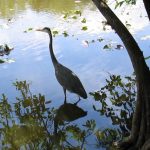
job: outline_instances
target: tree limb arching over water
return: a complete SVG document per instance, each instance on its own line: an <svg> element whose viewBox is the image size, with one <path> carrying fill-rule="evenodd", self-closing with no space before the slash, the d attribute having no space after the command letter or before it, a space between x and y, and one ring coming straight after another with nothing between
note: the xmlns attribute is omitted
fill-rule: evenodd
<svg viewBox="0 0 150 150"><path fill-rule="evenodd" d="M143 0L143 2L145 6L146 11L148 15L149 21L150 19L150 1L148 0Z"/></svg>
<svg viewBox="0 0 150 150"><path fill-rule="evenodd" d="M133 37L127 29L123 24L108 6L104 0L92 0L96 6L109 23L119 36L123 42L126 48L132 63L135 73L136 77L137 93L137 99L135 111L132 122L132 128L130 136L127 140L119 144L120 148L128 150L131 149L135 150L137 149L148 150L150 147L150 96L150 74L149 69L144 59L143 53L136 42Z"/></svg>

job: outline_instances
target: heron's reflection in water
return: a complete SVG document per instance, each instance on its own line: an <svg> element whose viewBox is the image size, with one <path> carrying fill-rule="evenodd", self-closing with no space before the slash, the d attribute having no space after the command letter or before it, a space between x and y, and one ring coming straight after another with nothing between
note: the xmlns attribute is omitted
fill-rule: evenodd
<svg viewBox="0 0 150 150"><path fill-rule="evenodd" d="M74 121L78 119L87 115L87 111L85 111L81 108L79 107L75 104L67 103L65 103L59 107L56 114L54 121L54 134L57 135L58 124L59 125L65 124L63 123L65 122L69 122Z"/></svg>

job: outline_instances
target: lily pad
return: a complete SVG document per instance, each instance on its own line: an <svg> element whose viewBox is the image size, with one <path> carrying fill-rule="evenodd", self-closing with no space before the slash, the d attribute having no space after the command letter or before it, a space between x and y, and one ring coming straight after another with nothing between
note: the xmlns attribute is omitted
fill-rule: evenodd
<svg viewBox="0 0 150 150"><path fill-rule="evenodd" d="M77 16L72 16L73 19L77 19Z"/></svg>
<svg viewBox="0 0 150 150"><path fill-rule="evenodd" d="M23 32L26 33L34 30L33 29L33 28L29 27L31 28L29 28Z"/></svg>
<svg viewBox="0 0 150 150"><path fill-rule="evenodd" d="M59 32L57 30L53 30L52 32L54 37L57 35L58 35Z"/></svg>
<svg viewBox="0 0 150 150"><path fill-rule="evenodd" d="M112 47L112 45L111 44L107 44L102 48L105 49L111 49Z"/></svg>
<svg viewBox="0 0 150 150"><path fill-rule="evenodd" d="M81 30L85 31L89 28L87 26L83 26Z"/></svg>
<svg viewBox="0 0 150 150"><path fill-rule="evenodd" d="M97 39L97 41L101 42L105 39L102 38L98 38L100 39Z"/></svg>
<svg viewBox="0 0 150 150"><path fill-rule="evenodd" d="M80 10L76 10L75 12L74 10L74 14L77 14L81 16L81 11Z"/></svg>
<svg viewBox="0 0 150 150"><path fill-rule="evenodd" d="M84 23L86 23L86 19L84 17L81 22Z"/></svg>
<svg viewBox="0 0 150 150"><path fill-rule="evenodd" d="M63 36L66 37L70 35L65 31L61 34L65 35Z"/></svg>
<svg viewBox="0 0 150 150"><path fill-rule="evenodd" d="M68 16L68 13L67 13L62 16L65 20Z"/></svg>

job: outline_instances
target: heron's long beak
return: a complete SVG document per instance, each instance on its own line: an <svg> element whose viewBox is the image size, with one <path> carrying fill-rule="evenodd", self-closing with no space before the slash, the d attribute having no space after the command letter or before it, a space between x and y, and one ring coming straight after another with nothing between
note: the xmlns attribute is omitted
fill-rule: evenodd
<svg viewBox="0 0 150 150"><path fill-rule="evenodd" d="M34 31L39 31L43 32L43 29L37 29Z"/></svg>

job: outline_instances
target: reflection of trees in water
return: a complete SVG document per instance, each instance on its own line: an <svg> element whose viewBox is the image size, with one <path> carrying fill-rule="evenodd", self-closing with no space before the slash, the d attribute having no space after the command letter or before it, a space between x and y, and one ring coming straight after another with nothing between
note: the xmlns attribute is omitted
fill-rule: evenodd
<svg viewBox="0 0 150 150"><path fill-rule="evenodd" d="M77 9L77 8L81 10L84 9L85 5L86 5L91 1L89 0L82 0L78 6L79 7L75 7L77 6L75 2L70 0L63 0L59 1L53 0L47 0L41 1L37 0L17 1L17 2L14 0L8 1L10 0L1 0L0 3L0 8L1 16L4 17L12 17L20 11L22 11L26 10L27 7L29 7L38 12L41 11L46 11L50 12L51 11L57 13L61 13L63 12Z"/></svg>
<svg viewBox="0 0 150 150"><path fill-rule="evenodd" d="M26 6L26 3L23 1L17 1L17 2L14 0L8 1L10 0L1 0L0 3L0 13L1 17L7 18L8 17L12 17L16 14L17 14L19 10L25 10Z"/></svg>
<svg viewBox="0 0 150 150"><path fill-rule="evenodd" d="M16 97L16 102L12 106L8 101L7 97L3 94L1 99L0 106L0 118L2 118L0 122L0 126L1 144L2 147L8 149L8 148L17 149L23 147L27 149L48 149L46 148L53 149L63 149L66 147L83 147L84 143L84 138L90 131L81 130L77 125L71 125L68 123L79 118L87 115L87 112L86 112L77 106L73 104L64 104L57 110L51 106L51 101L46 101L44 96L40 94L38 95L33 95L29 88L29 84L24 81L18 82L17 80L14 84L16 88L20 93L20 97ZM73 137L72 140L78 142L78 145L73 146L70 141L68 134L71 133ZM57 123L57 134L54 134L54 119L55 121L55 126ZM80 135L77 140L77 135Z"/></svg>
<svg viewBox="0 0 150 150"><path fill-rule="evenodd" d="M80 125L77 123L71 122L82 117L86 116L88 114L83 109L73 104L68 103L60 106L57 110L51 105L51 101L46 101L44 95L35 95L30 91L29 84L25 81L16 81L14 84L16 88L21 94L15 100L14 104L10 104L6 96L3 94L1 98L0 105L0 135L1 141L0 147L7 149L9 148L16 149L24 148L28 149L80 149L85 148L91 144L95 147L112 147L112 143L117 140L121 139L123 131L120 125L124 125L127 129L128 122L131 116L128 115L132 113L132 111L128 113L129 107L122 107L125 103L129 104L133 107L132 103L120 95L113 106L117 105L123 112L127 111L127 115L124 113L122 115L116 116L119 121L117 123L118 127L114 129L107 128L102 130L97 128L95 120L87 120ZM111 76L109 81L107 80L108 85L107 85L100 91L109 90L104 92L106 93L111 89L113 90L114 86L121 86L129 95L134 93L128 93L127 89L132 86L133 86L132 82L128 82L127 87L123 87L125 86L118 76ZM116 120L112 119L116 110L109 107L106 102L104 96L103 99L99 100L102 104L102 108L97 111L102 112L107 116L111 118L113 123L116 123ZM94 139L95 140L92 144L90 139ZM99 92L98 98L102 96ZM115 96L114 95L113 91L111 96Z"/></svg>
<svg viewBox="0 0 150 150"><path fill-rule="evenodd" d="M93 106L95 111L99 112L101 116L105 116L111 119L113 125L115 125L119 127L114 130L110 129L107 129L103 130L103 136L99 138L104 140L100 142L103 146L104 145L112 144L112 141L117 141L123 139L123 137L128 137L130 133L131 129L133 115L135 107L135 99L136 95L135 86L135 77L125 76L127 77L123 78L122 79L120 75L110 75L109 79L106 79L106 85L102 87L99 91L89 93L94 97L96 101L100 103L100 105L97 105Z"/></svg>

